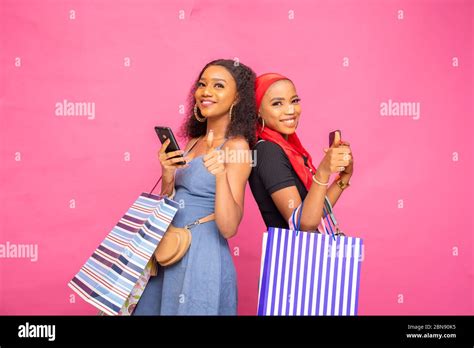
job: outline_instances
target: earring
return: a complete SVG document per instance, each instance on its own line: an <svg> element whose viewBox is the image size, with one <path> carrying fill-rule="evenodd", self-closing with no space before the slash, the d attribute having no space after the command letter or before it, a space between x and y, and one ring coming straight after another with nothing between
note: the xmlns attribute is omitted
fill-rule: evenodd
<svg viewBox="0 0 474 348"><path fill-rule="evenodd" d="M232 120L232 113L234 105L235 104L232 104L229 111L229 116L231 122Z"/></svg>
<svg viewBox="0 0 474 348"><path fill-rule="evenodd" d="M206 118L204 117L200 117L197 112L197 104L195 104L194 109L194 115L197 121L201 122L205 122L206 120Z"/></svg>
<svg viewBox="0 0 474 348"><path fill-rule="evenodd" d="M265 127L265 123L263 118L262 117L258 117L261 119L262 123L262 127L261 131L263 131Z"/></svg>

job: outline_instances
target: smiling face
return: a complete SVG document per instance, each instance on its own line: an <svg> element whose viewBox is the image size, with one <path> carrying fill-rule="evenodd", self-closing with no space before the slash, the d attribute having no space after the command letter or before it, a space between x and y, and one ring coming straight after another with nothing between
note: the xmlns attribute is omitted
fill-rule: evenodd
<svg viewBox="0 0 474 348"><path fill-rule="evenodd" d="M225 67L214 65L205 69L200 78L197 84L197 88L194 94L197 106L199 109L202 116L207 118L210 117L216 117L228 114L231 105L235 103L237 98L237 88L236 83L232 75Z"/></svg>
<svg viewBox="0 0 474 348"><path fill-rule="evenodd" d="M265 127L268 127L286 136L294 133L298 124L301 111L300 100L296 92L294 84L288 80L281 80L272 84L268 89L263 97L259 111L259 115L265 120Z"/></svg>

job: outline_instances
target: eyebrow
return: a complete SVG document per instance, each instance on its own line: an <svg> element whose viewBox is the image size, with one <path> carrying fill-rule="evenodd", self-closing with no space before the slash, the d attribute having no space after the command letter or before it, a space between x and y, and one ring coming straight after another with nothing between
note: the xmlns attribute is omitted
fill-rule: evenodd
<svg viewBox="0 0 474 348"><path fill-rule="evenodd" d="M210 80L215 81L220 81L226 83L227 83L227 81L223 79L217 78L213 78ZM207 79L203 78L200 78L199 81L204 81Z"/></svg>
<svg viewBox="0 0 474 348"><path fill-rule="evenodd" d="M283 100L286 98L280 97L274 97L276 98L272 98L271 101L278 101ZM295 95L290 98L291 99L298 98L298 95Z"/></svg>

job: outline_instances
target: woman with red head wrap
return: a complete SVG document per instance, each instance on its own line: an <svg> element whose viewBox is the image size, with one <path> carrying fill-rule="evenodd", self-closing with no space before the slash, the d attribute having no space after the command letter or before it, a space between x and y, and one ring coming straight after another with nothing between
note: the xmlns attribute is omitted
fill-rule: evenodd
<svg viewBox="0 0 474 348"><path fill-rule="evenodd" d="M255 83L256 101L259 123L257 129L257 136L259 141L254 148L257 154L255 164L249 179L251 189L267 227L289 228L288 221L294 210L304 201L303 209L301 213L301 230L310 231L316 230L322 217L325 195L334 206L343 191L348 186L353 170L353 163L352 154L349 144L341 141L339 132L337 133L333 145L325 150L325 155L317 167L313 166L312 156L305 150L296 133L301 111L300 101L293 82L283 75L272 73L258 76ZM329 186L329 181L331 173L339 173L339 177Z"/></svg>

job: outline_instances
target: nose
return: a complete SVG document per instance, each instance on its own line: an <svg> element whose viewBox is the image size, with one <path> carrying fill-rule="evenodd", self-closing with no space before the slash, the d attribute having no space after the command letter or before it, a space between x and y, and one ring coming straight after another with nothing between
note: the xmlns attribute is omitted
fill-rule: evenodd
<svg viewBox="0 0 474 348"><path fill-rule="evenodd" d="M210 88L209 85L205 87L203 92L203 96L210 96L212 95L209 89Z"/></svg>
<svg viewBox="0 0 474 348"><path fill-rule="evenodd" d="M294 114L295 110L294 105L292 104L290 104L286 110L285 114L290 115Z"/></svg>

